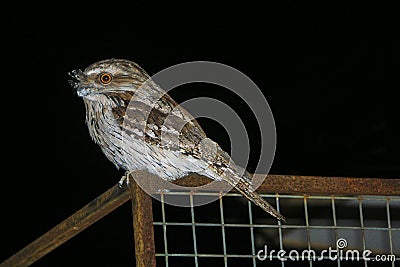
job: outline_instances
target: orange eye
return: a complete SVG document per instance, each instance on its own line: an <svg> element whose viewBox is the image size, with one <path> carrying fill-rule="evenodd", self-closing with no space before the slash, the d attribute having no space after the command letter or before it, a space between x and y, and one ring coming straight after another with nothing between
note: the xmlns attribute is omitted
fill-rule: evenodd
<svg viewBox="0 0 400 267"><path fill-rule="evenodd" d="M101 83L105 85L109 84L112 80L112 78L111 74L107 73L102 73L101 75L100 73L99 79Z"/></svg>

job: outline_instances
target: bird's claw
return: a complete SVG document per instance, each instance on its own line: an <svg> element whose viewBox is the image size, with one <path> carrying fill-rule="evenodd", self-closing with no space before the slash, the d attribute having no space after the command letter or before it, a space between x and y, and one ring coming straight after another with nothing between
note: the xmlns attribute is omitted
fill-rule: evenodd
<svg viewBox="0 0 400 267"><path fill-rule="evenodd" d="M122 188L124 187L124 183L125 184L128 186L130 182L129 179L130 172L128 171L126 171L124 175L121 178L118 183L119 187Z"/></svg>

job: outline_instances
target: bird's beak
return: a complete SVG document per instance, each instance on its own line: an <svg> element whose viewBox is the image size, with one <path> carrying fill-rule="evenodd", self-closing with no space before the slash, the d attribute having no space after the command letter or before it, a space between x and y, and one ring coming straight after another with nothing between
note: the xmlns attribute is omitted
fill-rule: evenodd
<svg viewBox="0 0 400 267"><path fill-rule="evenodd" d="M76 69L69 72L68 71L68 75L72 77L74 79L68 81L71 86L75 89L76 89L77 93L79 96L83 96L87 94L84 94L84 88L82 88L82 82L85 81L85 75L80 69Z"/></svg>
<svg viewBox="0 0 400 267"><path fill-rule="evenodd" d="M79 83L83 80L85 76L83 72L79 69L75 69L77 70L73 70L69 72L68 71L68 75L75 79L73 80L69 80L70 85L74 88L77 89L78 89L79 85Z"/></svg>
<svg viewBox="0 0 400 267"><path fill-rule="evenodd" d="M74 70L73 70L68 73L71 77L80 81L83 79L84 79L85 75L80 69L76 69Z"/></svg>

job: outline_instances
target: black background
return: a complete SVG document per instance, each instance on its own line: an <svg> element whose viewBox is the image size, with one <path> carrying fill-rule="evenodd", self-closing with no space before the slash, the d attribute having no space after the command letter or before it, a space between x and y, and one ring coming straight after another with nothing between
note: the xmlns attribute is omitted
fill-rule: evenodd
<svg viewBox="0 0 400 267"><path fill-rule="evenodd" d="M2 107L2 133L3 175L0 200L2 215L0 262L5 259L115 184L122 174L104 156L90 138L84 120L85 111L82 100L74 94L67 82L67 72L75 68L83 68L96 61L112 57L133 60L151 74L178 63L200 60L215 61L234 67L249 76L264 92L275 118L278 139L276 154L271 173L278 174L371 177L400 177L398 113L398 32L394 25L393 7L382 4L369 4L359 1L348 1L344 4L332 3L298 3L294 1L283 1L263 6L245 2L220 4L201 2L173 3L140 1L127 4L101 2L83 7L82 3L69 3L51 7L34 4L2 10L9 15L3 25L3 40ZM127 266L134 261L130 211L129 205L125 205L38 262L34 266ZM213 97L224 101L234 108L245 121L251 136L252 152L248 170L254 168L257 158L257 124L243 103L223 89L201 84L179 87L171 93L178 102L198 96ZM202 120L206 133L224 148L229 149L224 130L213 122Z"/></svg>

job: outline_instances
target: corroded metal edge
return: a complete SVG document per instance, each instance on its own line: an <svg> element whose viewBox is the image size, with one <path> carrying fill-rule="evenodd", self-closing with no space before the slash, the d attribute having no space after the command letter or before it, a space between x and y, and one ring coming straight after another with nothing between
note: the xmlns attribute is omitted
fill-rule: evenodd
<svg viewBox="0 0 400 267"><path fill-rule="evenodd" d="M134 232L136 267L155 267L156 265L155 247L154 232L153 222L152 201L152 197L142 190L138 184L134 181L132 176L139 175L147 175L147 173L141 172L134 172L130 178L130 183L129 183L131 191L133 223Z"/></svg>
<svg viewBox="0 0 400 267"><path fill-rule="evenodd" d="M280 175L268 175L262 184L257 190L261 192L287 193L296 194L333 194L370 195L388 195L396 196L400 195L400 179L365 178L341 177L304 176Z"/></svg>
<svg viewBox="0 0 400 267"><path fill-rule="evenodd" d="M400 179L366 178L338 177L308 176L280 175L269 175L257 174L256 176L266 177L262 184L257 188L257 192L262 193L277 193L300 194L340 194L363 195L400 195ZM206 177L197 175L192 175L175 181L174 183L181 186L192 187L200 186L213 181Z"/></svg>

